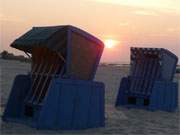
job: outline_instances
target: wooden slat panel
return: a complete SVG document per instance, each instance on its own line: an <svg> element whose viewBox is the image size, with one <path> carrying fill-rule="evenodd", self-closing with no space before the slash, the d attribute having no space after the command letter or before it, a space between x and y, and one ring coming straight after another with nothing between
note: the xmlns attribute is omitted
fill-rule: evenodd
<svg viewBox="0 0 180 135"><path fill-rule="evenodd" d="M39 103L39 102L42 98L42 94L47 92L47 88L48 90L47 85L48 87L52 78L51 74L52 76L53 74L55 69L55 65L59 64L58 63L58 59L57 55L55 55L55 53L51 55L51 62L50 67L47 73L47 77L46 75L41 88L39 91L40 91L37 99L37 103ZM55 60L56 58L57 60Z"/></svg>
<svg viewBox="0 0 180 135"><path fill-rule="evenodd" d="M47 51L46 56L48 57L45 58L45 62L43 66L43 69L42 74L48 74L51 67L52 67L53 53L49 51ZM36 92L35 95L34 95L32 100L34 101L32 102L36 102L37 98L38 99L40 92L42 88L42 86L44 83L44 82L48 76L40 75L39 74L40 78L37 83L37 85L35 91Z"/></svg>
<svg viewBox="0 0 180 135"><path fill-rule="evenodd" d="M38 73L40 73L44 60L43 60L45 56L44 55L46 50L45 49L41 49L37 48L39 49L33 49L32 55L33 59L33 64L34 62L33 67L34 67L32 71L31 70L32 81L31 90L26 99L27 100L31 100L31 98L33 95L35 91L34 92L35 83L39 78L37 74Z"/></svg>
<svg viewBox="0 0 180 135"><path fill-rule="evenodd" d="M53 78L54 77L56 77L54 76L60 74L62 68L64 63L64 60L62 60L62 57L57 57L60 55L57 55L56 58L57 62L56 60L53 67L53 69L50 76L47 78L46 83L44 83L44 84L41 95L38 101L40 104L46 96L48 92L49 86Z"/></svg>
<svg viewBox="0 0 180 135"><path fill-rule="evenodd" d="M27 97L25 101L28 101L28 103L32 104L39 104L42 102L48 91L49 86L53 78L61 73L62 67L63 67L65 62L65 58L59 53L54 52L46 48L35 48L33 49L32 58L33 62L32 65L32 69L31 73L32 79L32 83L31 90Z"/></svg>

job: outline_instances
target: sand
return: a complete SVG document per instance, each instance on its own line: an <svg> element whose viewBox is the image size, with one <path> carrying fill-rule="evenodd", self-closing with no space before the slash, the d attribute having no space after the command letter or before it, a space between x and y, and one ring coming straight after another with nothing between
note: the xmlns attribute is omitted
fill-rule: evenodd
<svg viewBox="0 0 180 135"><path fill-rule="evenodd" d="M113 107L117 94L120 81L122 77L128 75L129 67L126 65L115 66L113 65L105 65L103 66L99 66L95 80L104 82L106 85L105 99L106 105L105 113L106 117L106 126L103 128L99 128L84 130L75 131L51 130L37 130L22 124L10 123L3 122L0 120L1 129L0 132L2 134L63 134L61 133L68 134L115 134L128 135L126 134L135 135L133 134L142 135L140 134L147 135L155 134L160 135L180 135L180 124L179 117L180 119L180 114L179 110L173 113L166 112L160 111L153 112L145 110L137 109L129 109L121 107L117 109ZM14 77L18 74L25 74L30 71L30 64L25 63L16 61L2 60L0 58L0 94L1 100L0 104L1 106L0 115L2 116L3 111L9 95L12 85ZM176 75L175 80L180 83L180 75Z"/></svg>

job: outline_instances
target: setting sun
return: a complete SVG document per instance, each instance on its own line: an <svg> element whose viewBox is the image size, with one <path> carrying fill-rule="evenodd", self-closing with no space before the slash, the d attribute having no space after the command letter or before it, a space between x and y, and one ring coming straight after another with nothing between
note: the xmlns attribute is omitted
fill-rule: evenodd
<svg viewBox="0 0 180 135"><path fill-rule="evenodd" d="M112 39L106 39L104 42L106 48L113 48L116 44L118 42Z"/></svg>

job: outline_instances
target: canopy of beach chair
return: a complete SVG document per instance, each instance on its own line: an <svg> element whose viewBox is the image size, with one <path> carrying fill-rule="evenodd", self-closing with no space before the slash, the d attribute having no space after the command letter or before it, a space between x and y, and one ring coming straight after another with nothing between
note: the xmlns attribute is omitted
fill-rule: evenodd
<svg viewBox="0 0 180 135"><path fill-rule="evenodd" d="M73 42L71 40L72 36L71 33L75 33L84 38L88 40L92 41L97 45L102 45L103 43L98 39L92 35L80 29L70 25L64 25L62 26L56 26L38 27L34 27L26 33L14 41L11 45L11 47L24 51L30 53L32 52L32 48L37 47L46 47L54 51L59 52L65 51L68 44L72 44L69 42ZM79 42L81 42L80 40Z"/></svg>

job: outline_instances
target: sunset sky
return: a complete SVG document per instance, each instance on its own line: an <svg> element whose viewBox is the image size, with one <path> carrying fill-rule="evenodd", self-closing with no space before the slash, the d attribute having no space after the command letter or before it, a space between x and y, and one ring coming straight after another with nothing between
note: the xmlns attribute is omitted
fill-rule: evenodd
<svg viewBox="0 0 180 135"><path fill-rule="evenodd" d="M180 0L0 0L0 51L5 50L19 54L20 52L9 47L11 42L18 37L34 26L64 25L68 24L76 26L94 35L106 43L108 40L113 41L114 46L105 48L101 62L108 62L112 63L117 62L129 62L129 50L130 46L151 47L162 47L170 50L180 57Z"/></svg>

